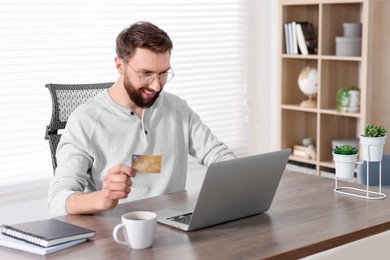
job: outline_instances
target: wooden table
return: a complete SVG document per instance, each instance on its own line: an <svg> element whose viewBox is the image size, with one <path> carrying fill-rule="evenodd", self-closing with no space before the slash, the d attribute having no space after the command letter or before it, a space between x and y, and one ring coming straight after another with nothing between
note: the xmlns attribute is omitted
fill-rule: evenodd
<svg viewBox="0 0 390 260"><path fill-rule="evenodd" d="M388 199L372 201L338 194L333 191L334 185L334 180L306 174L286 171L283 176L271 209L266 213L246 218L188 233L158 224L152 248L136 250L115 243L112 237L112 231L115 225L120 222L120 216L127 212L137 210L155 210L170 206L183 204L196 198L198 192L191 192L185 191L128 203L121 204L113 210L90 216L65 216L58 219L96 230L96 236L83 244L46 256L47 259L139 259L247 259L282 258L295 259L306 256L385 231L390 230L390 193L386 191ZM0 247L0 256L4 259L42 259L39 256L11 249ZM339 181L339 185L344 183Z"/></svg>

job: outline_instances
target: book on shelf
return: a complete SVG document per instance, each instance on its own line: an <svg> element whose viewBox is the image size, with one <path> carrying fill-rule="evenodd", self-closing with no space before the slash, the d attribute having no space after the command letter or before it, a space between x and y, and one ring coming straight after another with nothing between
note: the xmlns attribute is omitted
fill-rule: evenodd
<svg viewBox="0 0 390 260"><path fill-rule="evenodd" d="M307 159L314 160L316 159L316 153L315 149L313 145L306 146L300 145L294 145L293 150L293 155L295 155L295 156Z"/></svg>
<svg viewBox="0 0 390 260"><path fill-rule="evenodd" d="M8 247L14 249L32 253L40 255L46 255L57 252L59 251L73 246L84 242L87 240L86 238L78 239L67 242L52 246L48 247L43 247L27 242L4 235L0 234L0 246Z"/></svg>
<svg viewBox="0 0 390 260"><path fill-rule="evenodd" d="M302 28L300 23L297 23L296 26L296 30L298 46L300 51L302 55L308 55L309 53L306 44L305 38L303 33Z"/></svg>
<svg viewBox="0 0 390 260"><path fill-rule="evenodd" d="M48 247L75 240L89 238L94 236L95 232L92 230L58 220L54 219L47 219L43 220L29 222L17 224L9 225L2 225L0 228L0 232L5 235L37 245L43 247Z"/></svg>
<svg viewBox="0 0 390 260"><path fill-rule="evenodd" d="M293 34L293 30L292 23L290 22L286 23L285 24L285 37L286 53L289 54L294 54L295 50L294 47Z"/></svg>
<svg viewBox="0 0 390 260"><path fill-rule="evenodd" d="M288 23L284 23L284 26L285 40L286 54L291 54L290 45L290 36L288 25L289 27Z"/></svg>
<svg viewBox="0 0 390 260"><path fill-rule="evenodd" d="M316 54L317 52L317 42L316 38L313 24L309 22L305 21L294 21L290 22L284 23L285 38L286 52L288 54L303 54L301 55Z"/></svg>
<svg viewBox="0 0 390 260"><path fill-rule="evenodd" d="M307 49L309 54L316 54L317 52L317 42L313 24L309 22L305 21L301 22L296 22L299 23L302 30L303 35L306 43Z"/></svg>
<svg viewBox="0 0 390 260"><path fill-rule="evenodd" d="M296 31L294 22L289 22L284 24L285 36L286 53L289 54L298 54L297 40L296 37Z"/></svg>
<svg viewBox="0 0 390 260"><path fill-rule="evenodd" d="M291 27L292 37L291 41L292 45L292 54L293 54L297 55L298 53L298 47L296 31L296 22L294 21L292 22L291 23Z"/></svg>

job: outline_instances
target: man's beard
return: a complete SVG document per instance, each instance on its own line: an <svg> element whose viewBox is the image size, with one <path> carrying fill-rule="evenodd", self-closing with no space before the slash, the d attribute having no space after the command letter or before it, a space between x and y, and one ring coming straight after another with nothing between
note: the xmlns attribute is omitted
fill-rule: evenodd
<svg viewBox="0 0 390 260"><path fill-rule="evenodd" d="M152 106L159 96L160 92L156 92L154 96L153 97L149 99L145 99L142 95L141 93L142 89L150 89L147 87L142 87L138 90L134 88L134 87L125 76L124 81L124 86L127 93L129 97L136 106L143 108L148 108Z"/></svg>

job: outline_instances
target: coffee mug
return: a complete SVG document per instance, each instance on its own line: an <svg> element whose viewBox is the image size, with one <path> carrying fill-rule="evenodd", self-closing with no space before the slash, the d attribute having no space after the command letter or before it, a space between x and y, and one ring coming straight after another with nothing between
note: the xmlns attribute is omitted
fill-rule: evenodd
<svg viewBox="0 0 390 260"><path fill-rule="evenodd" d="M154 212L142 211L135 211L122 215L121 219L122 223L115 226L113 230L113 237L116 242L120 244L127 245L134 249L141 249L150 247L153 243L157 220L157 216ZM118 237L118 231L123 230L125 240Z"/></svg>

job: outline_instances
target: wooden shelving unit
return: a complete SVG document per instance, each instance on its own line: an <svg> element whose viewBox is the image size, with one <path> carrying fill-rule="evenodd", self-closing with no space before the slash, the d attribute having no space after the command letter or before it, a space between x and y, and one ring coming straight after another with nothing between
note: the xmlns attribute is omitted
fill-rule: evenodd
<svg viewBox="0 0 390 260"><path fill-rule="evenodd" d="M280 55L279 60L279 133L279 148L293 148L294 145L301 144L303 139L309 137L314 140L316 148L317 158L312 160L291 156L290 160L313 165L316 169L318 176L323 169L334 168L331 151L333 139L356 138L362 133L367 123L384 125L390 132L390 66L390 31L387 27L390 22L390 1L381 0L279 0ZM318 54L305 55L292 55L286 54L284 23L292 21L308 21L313 23L318 44ZM357 57L347 56L335 56L336 51L335 36L343 36L343 24L349 22L362 22L362 37L361 56ZM300 103L307 98L299 89L297 81L299 73L306 66L317 68L318 72L318 80L317 107L313 108L300 107ZM336 110L336 93L338 89L347 86L356 86L360 88L360 111L356 113L340 112ZM390 140L385 146L384 153L390 153Z"/></svg>

